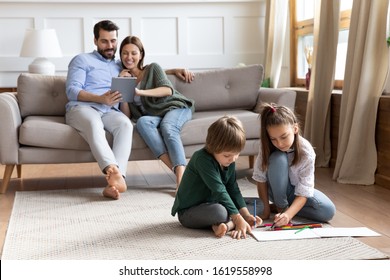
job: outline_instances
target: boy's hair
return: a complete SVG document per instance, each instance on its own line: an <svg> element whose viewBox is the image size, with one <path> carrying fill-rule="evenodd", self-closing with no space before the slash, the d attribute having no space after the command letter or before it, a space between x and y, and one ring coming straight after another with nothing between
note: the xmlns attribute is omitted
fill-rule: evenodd
<svg viewBox="0 0 390 280"><path fill-rule="evenodd" d="M94 37L97 41L99 38L99 33L101 29L111 32L112 31L116 31L116 35L118 36L118 32L119 28L116 24L109 20L104 20L95 24L94 29Z"/></svg>
<svg viewBox="0 0 390 280"><path fill-rule="evenodd" d="M260 116L261 122L260 135L260 139L262 146L262 166L261 166L264 171L267 170L269 158L271 153L277 149L272 143L269 137L267 129L272 126L285 125L298 125L298 133L294 135L293 150L294 148L294 158L292 162L292 165L296 164L300 159L300 140L299 142L300 129L298 121L295 115L292 110L285 106L280 106L273 104L263 103L261 107Z"/></svg>
<svg viewBox="0 0 390 280"><path fill-rule="evenodd" d="M245 131L243 127L241 122L236 117L232 116L225 116L220 118L212 124L208 129L208 133L206 138L206 142L205 149L211 154L225 152L241 152L244 147L246 142L246 138Z"/></svg>

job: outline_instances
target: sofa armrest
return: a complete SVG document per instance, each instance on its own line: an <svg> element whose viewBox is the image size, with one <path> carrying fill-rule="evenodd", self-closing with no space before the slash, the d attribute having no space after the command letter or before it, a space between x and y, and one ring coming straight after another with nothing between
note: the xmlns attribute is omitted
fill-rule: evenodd
<svg viewBox="0 0 390 280"><path fill-rule="evenodd" d="M0 164L18 164L18 147L19 149L18 130L22 121L21 117L16 93L0 93Z"/></svg>
<svg viewBox="0 0 390 280"><path fill-rule="evenodd" d="M288 89L278 88L260 88L257 102L255 110L257 112L259 112L259 108L263 102L269 103L273 103L286 106L295 111L296 92L292 90Z"/></svg>

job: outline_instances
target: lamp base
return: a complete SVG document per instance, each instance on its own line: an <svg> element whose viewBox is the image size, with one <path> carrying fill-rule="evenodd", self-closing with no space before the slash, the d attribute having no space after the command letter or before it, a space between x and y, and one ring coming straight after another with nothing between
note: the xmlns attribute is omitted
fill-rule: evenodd
<svg viewBox="0 0 390 280"><path fill-rule="evenodd" d="M48 75L54 75L55 73L55 65L46 58L37 58L28 66L29 73L39 74Z"/></svg>

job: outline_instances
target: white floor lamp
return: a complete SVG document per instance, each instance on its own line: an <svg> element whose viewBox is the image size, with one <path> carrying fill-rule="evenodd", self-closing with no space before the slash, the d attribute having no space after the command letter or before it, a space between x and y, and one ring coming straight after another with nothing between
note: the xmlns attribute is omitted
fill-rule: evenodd
<svg viewBox="0 0 390 280"><path fill-rule="evenodd" d="M20 54L21 57L35 57L36 59L30 64L28 68L30 73L49 75L55 75L55 66L52 62L47 59L47 57L61 57L62 55L61 49L57 37L55 29L26 29L25 35L22 47Z"/></svg>

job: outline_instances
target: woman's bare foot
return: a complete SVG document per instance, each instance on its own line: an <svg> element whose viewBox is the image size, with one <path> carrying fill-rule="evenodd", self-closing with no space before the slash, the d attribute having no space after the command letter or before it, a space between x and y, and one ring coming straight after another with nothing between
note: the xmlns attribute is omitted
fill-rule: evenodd
<svg viewBox="0 0 390 280"><path fill-rule="evenodd" d="M108 187L107 185L103 191L103 195L108 198L111 198L116 200L119 199L120 195L120 193L116 187L108 185Z"/></svg>
<svg viewBox="0 0 390 280"><path fill-rule="evenodd" d="M228 231L228 226L224 223L222 223L218 225L213 225L212 228L216 237L220 238L224 236Z"/></svg>
<svg viewBox="0 0 390 280"><path fill-rule="evenodd" d="M121 174L117 166L112 166L114 165L107 167L105 171L106 171L106 179L108 183L109 186L113 186L120 192L124 192L127 190L127 186L125 180Z"/></svg>

